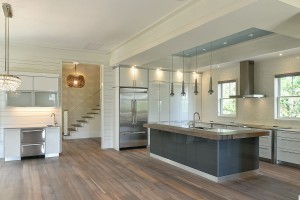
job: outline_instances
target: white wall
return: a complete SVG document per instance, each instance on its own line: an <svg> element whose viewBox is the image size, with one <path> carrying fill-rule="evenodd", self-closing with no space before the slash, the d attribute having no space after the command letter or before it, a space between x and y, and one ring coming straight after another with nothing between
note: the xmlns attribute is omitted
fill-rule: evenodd
<svg viewBox="0 0 300 200"><path fill-rule="evenodd" d="M234 64L230 67L213 69L213 86L214 94L210 95L207 93L209 80L209 71L206 71L203 75L202 83L203 87L202 100L203 98L203 121L233 122L256 124L286 126L296 128L300 128L299 120L284 120L274 119L274 78L275 74L280 74L300 71L300 60L295 56L288 56L256 61L255 64L255 79L254 77L255 84L254 86L256 93L266 94L267 98L255 99L238 99L237 117L218 117L218 102L217 82L223 80L239 79L239 63Z"/></svg>

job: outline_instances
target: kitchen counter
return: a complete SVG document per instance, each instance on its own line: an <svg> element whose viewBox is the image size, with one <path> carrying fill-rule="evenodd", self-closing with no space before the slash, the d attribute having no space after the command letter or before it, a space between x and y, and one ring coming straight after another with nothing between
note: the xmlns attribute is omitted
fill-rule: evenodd
<svg viewBox="0 0 300 200"><path fill-rule="evenodd" d="M191 172L216 182L221 182L231 180L242 177L257 175L259 167L259 136L265 136L270 134L267 130L235 130L208 128L203 129L189 128L187 124L168 125L164 124L144 124L144 127L150 128L150 156Z"/></svg>
<svg viewBox="0 0 300 200"><path fill-rule="evenodd" d="M208 128L202 129L194 128L190 128L186 125L182 124L182 125L173 126L162 124L144 124L144 127L152 129L160 130L168 132L177 133L192 136L204 138L214 140L224 140L237 139L253 137L266 136L270 134L266 131L262 130L232 130L228 129Z"/></svg>

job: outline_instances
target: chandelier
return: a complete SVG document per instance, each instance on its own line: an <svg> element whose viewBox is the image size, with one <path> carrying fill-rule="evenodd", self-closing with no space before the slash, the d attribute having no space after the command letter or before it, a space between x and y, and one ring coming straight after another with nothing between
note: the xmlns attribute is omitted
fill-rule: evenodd
<svg viewBox="0 0 300 200"><path fill-rule="evenodd" d="M21 82L20 78L16 76L12 75L9 75L9 18L12 18L12 12L10 4L4 3L3 2L2 6L5 18L5 72L4 74L0 74L0 91L14 91L20 86Z"/></svg>
<svg viewBox="0 0 300 200"><path fill-rule="evenodd" d="M84 87L85 83L85 80L83 76L78 74L76 68L78 63L74 63L75 65L75 73L73 74L68 75L67 78L66 82L67 82L68 87L79 88L80 88Z"/></svg>

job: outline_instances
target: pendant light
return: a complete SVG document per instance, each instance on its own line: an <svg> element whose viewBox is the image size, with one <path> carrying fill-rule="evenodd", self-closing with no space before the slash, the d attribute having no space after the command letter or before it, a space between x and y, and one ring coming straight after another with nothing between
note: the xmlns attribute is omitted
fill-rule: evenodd
<svg viewBox="0 0 300 200"><path fill-rule="evenodd" d="M14 91L20 86L21 82L20 78L16 76L12 75L9 75L9 18L12 18L12 14L11 5L6 3L3 3L2 6L5 18L5 72L4 74L0 74L0 91L5 91L12 92Z"/></svg>
<svg viewBox="0 0 300 200"><path fill-rule="evenodd" d="M173 54L172 56L172 68L171 77L172 75L171 80L172 80L171 85L171 89L170 96L174 96L175 95L174 90L173 77Z"/></svg>
<svg viewBox="0 0 300 200"><path fill-rule="evenodd" d="M197 46L196 48L196 70L195 74L196 76L195 80L194 93L196 96L199 92L198 93L197 83L197 69L198 71L197 67L198 69L197 58L198 53L197 50Z"/></svg>
<svg viewBox="0 0 300 200"><path fill-rule="evenodd" d="M182 78L183 76L182 83L182 90L181 95L184 96L185 96L186 92L185 94L184 81L184 50L183 53L183 69Z"/></svg>
<svg viewBox="0 0 300 200"><path fill-rule="evenodd" d="M210 48L211 52L210 59L210 73L209 88L208 92L211 96L212 95L214 91L213 92L212 85L212 41L210 45L211 47Z"/></svg>
<svg viewBox="0 0 300 200"><path fill-rule="evenodd" d="M82 88L85 84L85 80L83 76L78 74L76 68L78 63L74 62L75 68L75 73L73 74L71 74L67 76L67 80L66 81L68 86L74 88Z"/></svg>

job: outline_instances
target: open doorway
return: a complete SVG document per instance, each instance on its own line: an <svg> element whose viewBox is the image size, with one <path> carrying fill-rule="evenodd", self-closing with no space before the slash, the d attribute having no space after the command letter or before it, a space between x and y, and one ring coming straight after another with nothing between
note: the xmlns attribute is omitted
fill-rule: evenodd
<svg viewBox="0 0 300 200"><path fill-rule="evenodd" d="M101 111L100 113L101 95L100 87L101 79L101 69L100 65L95 64L91 64L77 63L75 72L75 64L71 62L62 62L62 97L61 95L62 108L63 124L62 124L64 139L69 139L90 138L101 137ZM84 86L80 88L73 87L69 87L66 82L68 75L74 74L76 73L84 77Z"/></svg>

